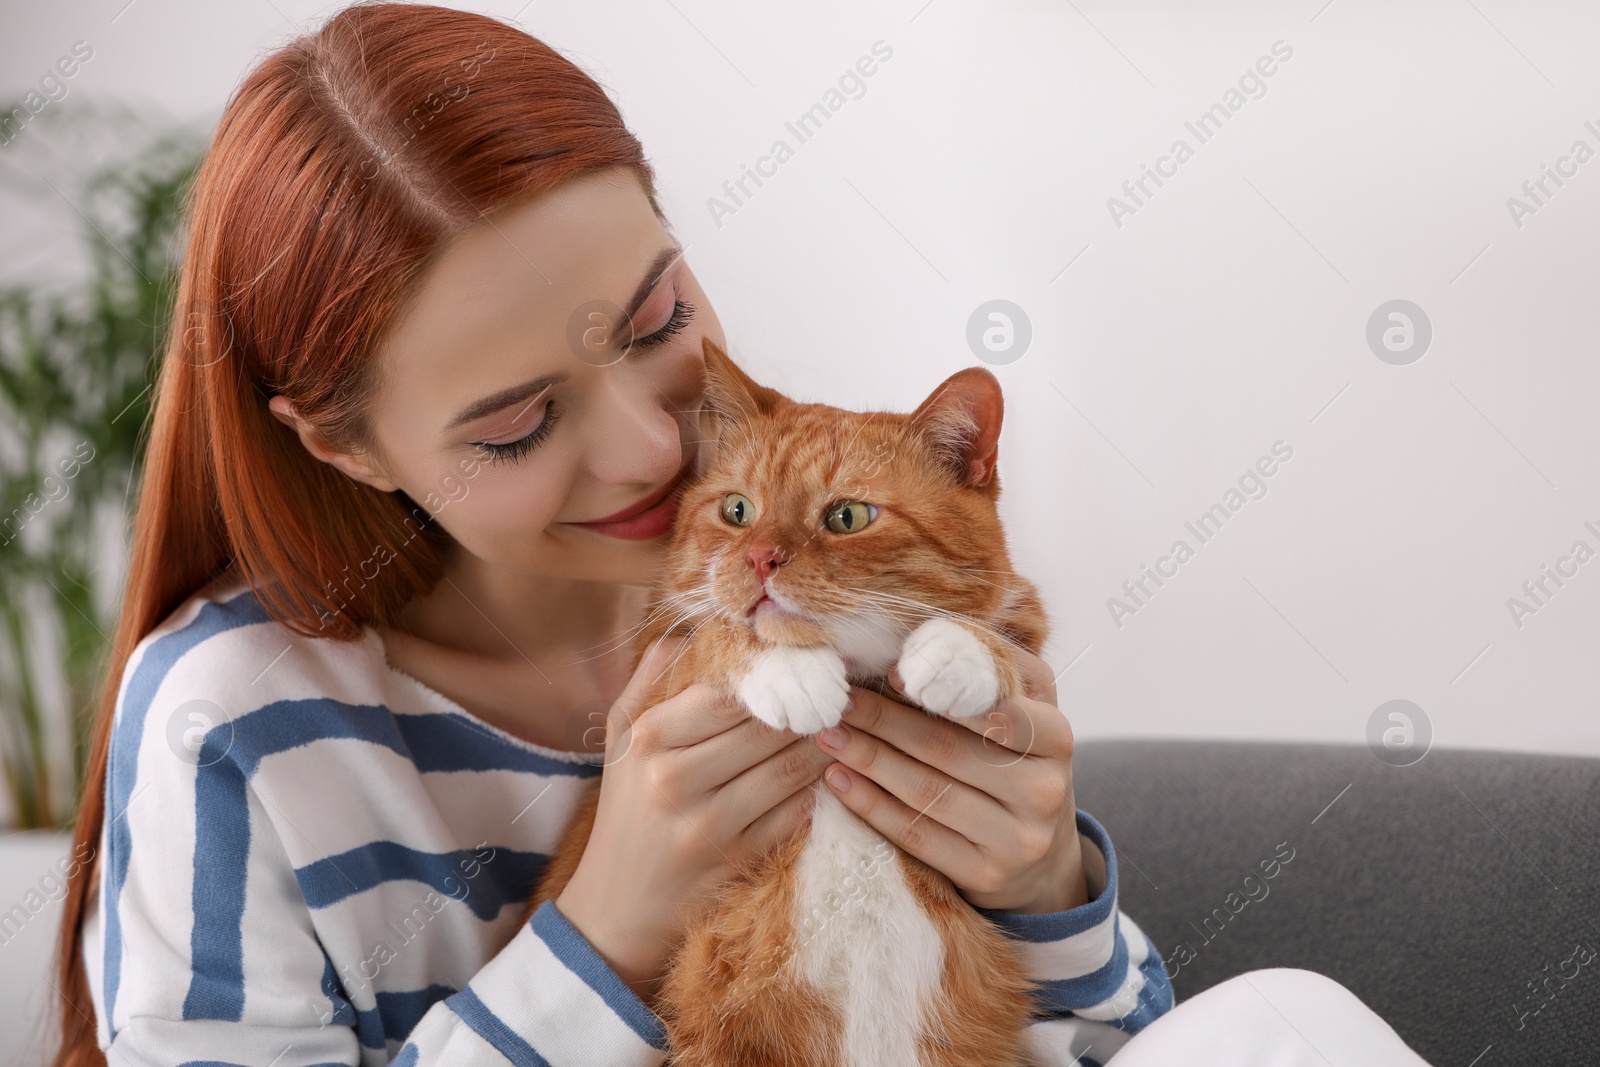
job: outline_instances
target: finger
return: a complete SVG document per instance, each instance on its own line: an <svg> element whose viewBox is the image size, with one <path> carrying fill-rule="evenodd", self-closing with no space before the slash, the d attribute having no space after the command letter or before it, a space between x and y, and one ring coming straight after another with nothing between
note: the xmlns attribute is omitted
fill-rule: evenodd
<svg viewBox="0 0 1600 1067"><path fill-rule="evenodd" d="M605 711L605 762L607 766L615 765L627 757L633 750L635 739L633 727L658 689L662 676L680 654L685 638L664 637L645 651L624 689Z"/></svg>
<svg viewBox="0 0 1600 1067"><path fill-rule="evenodd" d="M751 823L736 839L737 848L751 855L763 855L776 846L787 841L810 825L817 789L827 789L825 785L813 782L800 787L778 804L772 807Z"/></svg>
<svg viewBox="0 0 1600 1067"><path fill-rule="evenodd" d="M925 712L921 709L867 690L852 691L852 699L843 716L844 721L888 742L900 750L954 777L957 768L965 765L983 744L980 734L981 717L974 723L961 723Z"/></svg>
<svg viewBox="0 0 1600 1067"><path fill-rule="evenodd" d="M1014 818L1003 803L980 786L976 786L923 761L872 734L840 724L846 735L842 747L826 749L842 764L870 780L916 812L933 819L970 841L979 842L992 835L997 827ZM963 736L951 737L964 755L946 762L961 763L967 773L985 773L1000 780L1006 777L977 761L969 746L973 736L962 728L946 725ZM816 743L820 748L826 738L819 733Z"/></svg>
<svg viewBox="0 0 1600 1067"><path fill-rule="evenodd" d="M1018 697L998 704L981 719L987 724L984 733L985 740L1023 756L1034 756L1049 760L1070 760L1074 746L1072 729L1065 715L1054 705L1041 700Z"/></svg>
<svg viewBox="0 0 1600 1067"><path fill-rule="evenodd" d="M1006 732L991 712L1005 706L1004 701L988 714L955 719L935 715L864 689L852 689L852 702L842 717L844 721L883 739L902 751L955 777L970 781L961 772L962 768L973 770L971 756L984 756L982 763L992 766L1014 764L1015 758L997 760L993 754L1017 735L1026 743L1031 734L1030 730Z"/></svg>
<svg viewBox="0 0 1600 1067"><path fill-rule="evenodd" d="M750 715L740 722L692 747L686 756L695 760L695 777L708 791L722 788L740 775L758 766L784 750L809 739L791 731L776 729ZM816 746L810 743L811 750L816 751Z"/></svg>
<svg viewBox="0 0 1600 1067"><path fill-rule="evenodd" d="M1017 662L1024 679L1025 696L1053 705L1058 704L1056 678L1056 673L1043 659L1033 653L1018 649Z"/></svg>
<svg viewBox="0 0 1600 1067"><path fill-rule="evenodd" d="M847 774L850 787L842 793L830 785L826 786L841 803L894 844L944 874L959 886L963 883L962 872L974 870L985 860L980 850L970 839L928 814L911 807L867 777L841 764L835 770L830 768L828 775Z"/></svg>
<svg viewBox="0 0 1600 1067"><path fill-rule="evenodd" d="M657 749L689 749L750 720L750 711L729 693L699 681L650 710L652 735ZM777 731L768 727L775 739L788 731ZM776 741L771 750L779 749L785 741ZM759 736L751 730L745 737ZM797 734L790 734L786 741L792 741Z"/></svg>
<svg viewBox="0 0 1600 1067"><path fill-rule="evenodd" d="M1012 715L1006 719L991 713L955 722L872 695L856 698L844 717L844 724L856 727L858 733L873 738L998 802L1009 811L1022 811L1032 796L1031 768L1017 766L1026 760L1033 740L1031 720ZM892 788L889 783L873 774L880 784ZM1021 743L1018 750L1007 746ZM995 709L1006 708L1007 701Z"/></svg>
<svg viewBox="0 0 1600 1067"><path fill-rule="evenodd" d="M631 725L646 708L648 697L666 669L673 664L681 653L686 637L663 636L646 650L629 681L614 703L613 708L622 712Z"/></svg>
<svg viewBox="0 0 1600 1067"><path fill-rule="evenodd" d="M730 809L745 814L737 825L747 827L759 819L761 815L780 803L797 789L815 782L821 775L825 767L834 761L834 756L820 749L811 738L797 736L787 746L729 780L719 791L719 799L730 805Z"/></svg>

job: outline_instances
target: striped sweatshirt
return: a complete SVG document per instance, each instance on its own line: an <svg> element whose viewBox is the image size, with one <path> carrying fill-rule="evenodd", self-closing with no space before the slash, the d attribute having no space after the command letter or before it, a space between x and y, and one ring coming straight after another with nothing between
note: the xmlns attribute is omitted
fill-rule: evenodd
<svg viewBox="0 0 1600 1067"><path fill-rule="evenodd" d="M299 637L271 619L241 578L227 571L191 597L135 647L120 682L106 783L106 813L95 902L85 917L83 945L101 1045L117 1067L367 1065L653 1067L669 1057L665 1026L549 900L523 923L525 901L575 813L586 782L602 773L603 754L554 750L509 735L388 664L379 632L369 626L357 642ZM1117 907L1117 857L1104 827L1080 810L1079 833L1105 859L1088 904L1061 912L1028 915L979 909L1020 945L1037 990L1028 1038L1040 1065L1099 1065L1172 1004L1172 986L1150 939Z"/></svg>

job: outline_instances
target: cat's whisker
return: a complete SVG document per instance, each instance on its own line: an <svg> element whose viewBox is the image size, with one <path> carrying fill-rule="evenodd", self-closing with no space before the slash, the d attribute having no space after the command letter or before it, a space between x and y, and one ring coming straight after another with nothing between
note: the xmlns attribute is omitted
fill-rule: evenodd
<svg viewBox="0 0 1600 1067"><path fill-rule="evenodd" d="M686 622L697 617L695 613L685 613L678 616L666 627L662 631L661 635L657 640L657 644L669 637L674 636L674 630ZM715 614L708 614L692 627L686 636L690 636ZM681 648L679 654L683 654Z"/></svg>
<svg viewBox="0 0 1600 1067"><path fill-rule="evenodd" d="M922 619L940 617L964 623L986 631L1002 639L1010 640L1000 629L977 617L935 607L924 602L876 590L843 590L846 595L855 597L860 602L876 605L881 604L900 606L900 617L912 617L911 611L920 612Z"/></svg>
<svg viewBox="0 0 1600 1067"><path fill-rule="evenodd" d="M978 572L974 570L969 570L963 569L963 575L972 576L978 581L993 588L1001 590L1003 592L1012 592L1011 587L976 576ZM993 571L992 573L1005 573L1003 572Z"/></svg>
<svg viewBox="0 0 1600 1067"><path fill-rule="evenodd" d="M595 655L572 661L572 665L589 662L609 654L626 644L655 621L665 616L674 609L689 606L689 611L680 613L671 625L667 627L666 632L686 620L701 614L714 615L718 605L708 597L683 594L673 594L667 597L640 622L624 631L618 636L608 642L608 646ZM599 646L589 646L579 652Z"/></svg>
<svg viewBox="0 0 1600 1067"><path fill-rule="evenodd" d="M688 650L690 642L698 632L711 619L707 618L695 624L684 636L684 640L675 654L669 667L675 667Z"/></svg>
<svg viewBox="0 0 1600 1067"><path fill-rule="evenodd" d="M1011 586L987 580L976 576L983 573L1009 575L1014 573L996 569L963 568L961 574L972 576L981 583L1008 593L1013 591ZM864 581L881 577L892 572L888 569L863 575L833 575L833 581L846 582L853 582Z"/></svg>

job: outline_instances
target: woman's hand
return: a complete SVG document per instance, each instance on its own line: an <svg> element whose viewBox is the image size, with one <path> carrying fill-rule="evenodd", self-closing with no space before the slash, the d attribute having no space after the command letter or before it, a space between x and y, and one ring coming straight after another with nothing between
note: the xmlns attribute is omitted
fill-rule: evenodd
<svg viewBox="0 0 1600 1067"><path fill-rule="evenodd" d="M688 924L716 888L736 875L738 867L777 846L809 823L811 788L832 757L803 735L775 729L754 718L731 697L701 683L646 711L642 701L657 676L674 660L681 637L658 645L646 656L608 716L605 767L593 829L573 876L555 900L556 907L646 1003L652 999L670 954Z"/></svg>
<svg viewBox="0 0 1600 1067"><path fill-rule="evenodd" d="M816 734L816 743L840 763L825 775L839 800L893 843L948 876L965 900L977 907L1023 913L1060 911L1089 902L1080 838L1077 828L1071 764L1073 741L1070 725L1057 707L1053 672L1038 656L1021 653L1027 695L1001 703L985 715L945 720L862 688L852 688L852 704L839 728L845 730L843 747L830 747L829 730ZM833 780L842 776L849 787L842 793Z"/></svg>

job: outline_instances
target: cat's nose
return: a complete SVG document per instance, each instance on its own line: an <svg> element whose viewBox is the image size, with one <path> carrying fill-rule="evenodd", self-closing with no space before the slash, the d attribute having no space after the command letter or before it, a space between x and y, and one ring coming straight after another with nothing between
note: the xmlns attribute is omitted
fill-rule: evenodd
<svg viewBox="0 0 1600 1067"><path fill-rule="evenodd" d="M764 544L751 548L747 554L747 558L754 569L758 579L765 581L782 565L787 561L787 556L778 545Z"/></svg>

